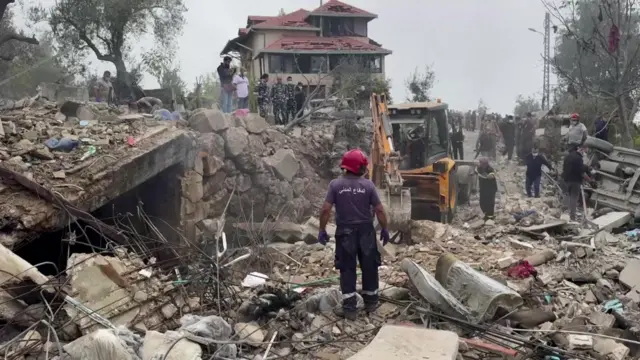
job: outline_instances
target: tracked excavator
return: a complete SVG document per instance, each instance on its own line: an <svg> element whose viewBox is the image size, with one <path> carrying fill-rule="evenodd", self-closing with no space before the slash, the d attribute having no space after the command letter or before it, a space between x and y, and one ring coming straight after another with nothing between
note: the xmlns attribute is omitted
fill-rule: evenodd
<svg viewBox="0 0 640 360"><path fill-rule="evenodd" d="M448 114L448 105L440 101L408 103L388 106L385 95L372 94L371 99L372 120L374 133L371 151L370 179L375 183L389 219L390 230L399 231L410 238L410 220L429 220L445 223L452 222L457 205L467 202L471 192L475 191L477 182L474 161L452 160Z"/></svg>

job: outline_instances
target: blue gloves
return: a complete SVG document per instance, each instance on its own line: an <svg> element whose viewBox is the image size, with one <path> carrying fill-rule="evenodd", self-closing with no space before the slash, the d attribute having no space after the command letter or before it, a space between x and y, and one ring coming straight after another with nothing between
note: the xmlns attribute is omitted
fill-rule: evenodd
<svg viewBox="0 0 640 360"><path fill-rule="evenodd" d="M382 241L383 246L384 246L389 242L390 238L389 232L386 228L382 228L380 232L380 237Z"/></svg>
<svg viewBox="0 0 640 360"><path fill-rule="evenodd" d="M318 235L318 242L323 245L326 245L329 240L329 236L326 230L320 230L319 234Z"/></svg>

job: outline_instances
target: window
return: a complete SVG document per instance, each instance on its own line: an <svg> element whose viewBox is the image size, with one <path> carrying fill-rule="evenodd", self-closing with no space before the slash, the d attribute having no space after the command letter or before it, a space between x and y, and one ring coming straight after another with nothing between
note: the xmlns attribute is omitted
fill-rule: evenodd
<svg viewBox="0 0 640 360"><path fill-rule="evenodd" d="M367 57L366 66L369 71L373 73L381 73L382 71L382 57L377 55L372 55Z"/></svg>
<svg viewBox="0 0 640 360"><path fill-rule="evenodd" d="M314 56L310 56L310 67L311 73L326 73L327 71L328 65L328 61L327 56L321 55L312 55Z"/></svg>
<svg viewBox="0 0 640 360"><path fill-rule="evenodd" d="M298 71L294 71L295 66L293 55L269 55L269 73L293 73Z"/></svg>
<svg viewBox="0 0 640 360"><path fill-rule="evenodd" d="M323 35L328 37L335 36L355 36L354 25L354 18L324 18L323 25Z"/></svg>

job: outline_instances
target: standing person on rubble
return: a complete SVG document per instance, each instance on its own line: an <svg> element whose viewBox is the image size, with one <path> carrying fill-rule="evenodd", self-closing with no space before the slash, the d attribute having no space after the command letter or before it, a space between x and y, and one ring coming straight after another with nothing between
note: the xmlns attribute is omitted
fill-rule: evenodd
<svg viewBox="0 0 640 360"><path fill-rule="evenodd" d="M535 120L531 112L528 112L523 122L522 126L522 130L520 138L520 147L519 158L523 163L525 158L529 153L530 154L533 148L535 137L535 127L536 129Z"/></svg>
<svg viewBox="0 0 640 360"><path fill-rule="evenodd" d="M488 158L483 156L479 160L479 164L476 168L476 172L479 180L479 200L481 209L484 214L484 221L494 219L495 203L495 199L497 191L497 183L495 171L490 165Z"/></svg>
<svg viewBox="0 0 640 360"><path fill-rule="evenodd" d="M236 92L237 98L237 109L249 109L249 81L245 74L245 68L240 68L240 73L233 76L233 84Z"/></svg>
<svg viewBox="0 0 640 360"><path fill-rule="evenodd" d="M595 122L595 130L594 137L608 142L608 126L609 122L605 120L604 119L602 115L600 115Z"/></svg>
<svg viewBox="0 0 640 360"><path fill-rule="evenodd" d="M291 76L287 76L286 93L286 102L285 119L286 123L295 119L296 113L296 102L295 97L296 87L294 84Z"/></svg>
<svg viewBox="0 0 640 360"><path fill-rule="evenodd" d="M304 105L306 99L306 95L304 91L304 87L302 82L298 82L297 87L296 85L295 93L294 98L295 96L296 107L294 119L295 119L295 116L300 116L304 115L301 112L301 111Z"/></svg>
<svg viewBox="0 0 640 360"><path fill-rule="evenodd" d="M276 124L282 125L286 124L286 88L282 81L282 76L277 76L276 80L276 84L273 85L271 89L271 99L273 107L273 112Z"/></svg>
<svg viewBox="0 0 640 360"><path fill-rule="evenodd" d="M320 214L320 231L318 237L319 243L326 245L329 239L326 229L331 213L331 209L335 204L335 219L337 227L336 234L335 266L340 272L340 285L343 298L341 307L334 310L337 315L350 320L356 320L357 295L356 291L357 271L358 261L362 272L362 295L365 305L365 310L369 313L376 311L378 303L378 268L381 263L381 256L378 250L373 216L374 212L382 229L380 235L384 247L389 240L389 233L387 229L387 218L375 186L370 180L363 178L368 169L368 161L364 153L358 148L345 153L341 162L341 168L344 172L342 176L331 181Z"/></svg>
<svg viewBox="0 0 640 360"><path fill-rule="evenodd" d="M578 150L578 146L570 147L570 149L564 160L563 167L563 180L566 188L565 205L568 207L571 220L575 222L578 203L581 193L581 189L584 177L588 175L588 168L584 163L582 154Z"/></svg>
<svg viewBox="0 0 640 360"><path fill-rule="evenodd" d="M569 149L578 148L582 146L586 140L588 135L588 131L585 125L580 122L580 116L576 113L572 113L570 119L570 127L566 137L567 144Z"/></svg>
<svg viewBox="0 0 640 360"><path fill-rule="evenodd" d="M218 66L217 71L220 80L221 86L221 91L220 106L221 110L225 113L230 113L234 110L232 108L234 87L232 83L234 73L231 68L231 64L232 58L228 56L225 56L222 63Z"/></svg>
<svg viewBox="0 0 640 360"><path fill-rule="evenodd" d="M532 152L525 157L526 173L526 181L525 183L526 193L528 197L536 196L536 198L540 198L540 184L542 173L542 166L545 165L549 170L553 171L553 168L545 156L539 153L538 147L534 145Z"/></svg>
<svg viewBox="0 0 640 360"><path fill-rule="evenodd" d="M482 157L490 158L488 157L494 156L495 158L496 139L490 128L488 123L483 123L481 126L481 132L476 143L476 154L480 154Z"/></svg>
<svg viewBox="0 0 640 360"><path fill-rule="evenodd" d="M257 99L259 110L259 115L266 119L268 115L268 106L270 101L269 96L269 89L268 87L269 75L265 73L260 78L259 83L257 87Z"/></svg>
<svg viewBox="0 0 640 360"><path fill-rule="evenodd" d="M452 124L453 129L452 130L452 134L451 138L453 155L455 160L464 160L464 152L463 148L464 140L464 134L462 126L462 123L457 124L459 125Z"/></svg>
<svg viewBox="0 0 640 360"><path fill-rule="evenodd" d="M113 86L111 80L111 74L109 71L105 71L102 77L98 79L94 88L94 94L96 102L110 102L113 95Z"/></svg>
<svg viewBox="0 0 640 360"><path fill-rule="evenodd" d="M513 115L508 115L505 121L501 123L500 128L503 137L505 148L504 153L509 161L512 159L514 147L515 145L516 129Z"/></svg>
<svg viewBox="0 0 640 360"><path fill-rule="evenodd" d="M595 130L594 137L608 142L608 121L604 120L603 116L601 115L600 115L595 122Z"/></svg>

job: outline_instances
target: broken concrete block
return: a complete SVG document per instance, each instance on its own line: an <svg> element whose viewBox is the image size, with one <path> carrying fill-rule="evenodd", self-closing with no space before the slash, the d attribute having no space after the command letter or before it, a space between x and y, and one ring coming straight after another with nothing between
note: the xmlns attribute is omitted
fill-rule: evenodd
<svg viewBox="0 0 640 360"><path fill-rule="evenodd" d="M513 257L509 256L499 259L498 258L497 264L499 269L505 269L509 267L513 264L515 263L515 259Z"/></svg>
<svg viewBox="0 0 640 360"><path fill-rule="evenodd" d="M269 157L265 159L265 163L272 168L280 179L285 180L291 182L297 173L300 167L299 163L291 149L278 149L274 155Z"/></svg>
<svg viewBox="0 0 640 360"><path fill-rule="evenodd" d="M228 129L224 132L222 136L225 142L225 151L227 156L232 157L236 157L244 152L248 145L248 134L246 130L242 128L233 127Z"/></svg>
<svg viewBox="0 0 640 360"><path fill-rule="evenodd" d="M603 229L609 230L620 227L628 223L632 219L632 214L628 212L611 212L597 218L592 221L595 224L600 228L605 228Z"/></svg>
<svg viewBox="0 0 640 360"><path fill-rule="evenodd" d="M640 276L637 275L640 274L640 259L631 259L626 265L620 274L619 279L621 283L631 289L640 289Z"/></svg>
<svg viewBox="0 0 640 360"><path fill-rule="evenodd" d="M371 343L354 355L348 359L353 360L413 360L418 359L441 360L452 360L456 359L458 352L459 337L456 333L449 331L436 330L410 326L384 325L380 330Z"/></svg>
<svg viewBox="0 0 640 360"><path fill-rule="evenodd" d="M266 120L257 114L253 113L249 113L245 119L244 117L244 125L247 131L252 134L260 134L270 127Z"/></svg>
<svg viewBox="0 0 640 360"><path fill-rule="evenodd" d="M53 178L58 179L65 179L66 177L66 176L65 172L61 170L62 171L56 171L52 173L53 177Z"/></svg>
<svg viewBox="0 0 640 360"><path fill-rule="evenodd" d="M601 312L593 312L589 317L589 321L593 324L597 326L599 331L609 329L613 326L615 322L615 318L613 315Z"/></svg>
<svg viewBox="0 0 640 360"><path fill-rule="evenodd" d="M202 350L199 344L194 343L186 339L177 340L183 336L181 334L173 331L168 331L164 334L156 331L147 331L144 340L142 351L142 360L162 359L169 360L200 360L202 355Z"/></svg>
<svg viewBox="0 0 640 360"><path fill-rule="evenodd" d="M260 346L264 340L265 334L262 330L257 324L251 323L243 323L241 322L234 325L234 330L239 340L255 346Z"/></svg>
<svg viewBox="0 0 640 360"><path fill-rule="evenodd" d="M589 335L570 334L566 336L569 344L569 350L588 350L593 348L593 337Z"/></svg>
<svg viewBox="0 0 640 360"><path fill-rule="evenodd" d="M544 250L539 252L532 255L528 256L523 260L527 261L530 265L534 266L538 266L543 264L556 258L556 252L551 249L546 249Z"/></svg>
<svg viewBox="0 0 640 360"><path fill-rule="evenodd" d="M513 247L521 249L532 249L534 248L533 245L525 242L519 241L515 239L510 238L509 241L509 242Z"/></svg>
<svg viewBox="0 0 640 360"><path fill-rule="evenodd" d="M201 109L192 114L189 120L190 127L202 133L221 132L231 127L231 119L221 111L217 109Z"/></svg>
<svg viewBox="0 0 640 360"><path fill-rule="evenodd" d="M596 338L594 342L593 349L601 355L614 360L623 360L630 354L630 349L626 346L611 339Z"/></svg>
<svg viewBox="0 0 640 360"><path fill-rule="evenodd" d="M70 355L72 359L90 359L103 360L114 359L133 360L135 359L129 351L123 344L124 342L117 336L116 331L129 331L127 330L116 330L101 329L81 337L70 343L63 346L64 351ZM140 341L139 337L131 333L131 339Z"/></svg>
<svg viewBox="0 0 640 360"><path fill-rule="evenodd" d="M191 171L187 171L181 181L182 185L182 196L188 199L192 202L195 203L201 200L204 195L203 178L201 174L199 174L193 170L189 170Z"/></svg>

